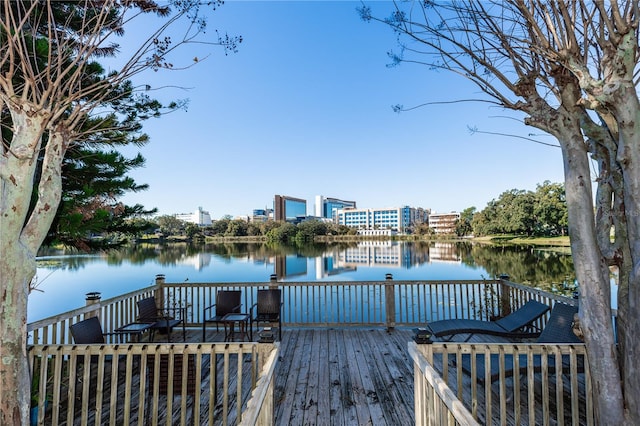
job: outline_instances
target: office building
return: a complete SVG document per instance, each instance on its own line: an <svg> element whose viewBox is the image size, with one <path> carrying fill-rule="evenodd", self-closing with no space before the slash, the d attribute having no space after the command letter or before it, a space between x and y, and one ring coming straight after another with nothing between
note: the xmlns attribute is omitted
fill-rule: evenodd
<svg viewBox="0 0 640 426"><path fill-rule="evenodd" d="M199 206L197 211L193 213L185 213L175 214L174 217L185 222L194 223L200 226L210 226L212 223L211 217L208 211L205 211Z"/></svg>
<svg viewBox="0 0 640 426"><path fill-rule="evenodd" d="M321 195L317 195L315 199L315 217L334 219L335 220L338 210L342 209L351 208L356 208L356 201L348 201L332 198L325 197Z"/></svg>
<svg viewBox="0 0 640 426"><path fill-rule="evenodd" d="M433 229L436 234L455 234L455 227L457 222L460 218L460 213L456 212L451 212L449 213L433 213L428 215L428 223L430 228Z"/></svg>
<svg viewBox="0 0 640 426"><path fill-rule="evenodd" d="M284 221L296 223L306 218L306 200L287 196L275 195L274 202L275 221Z"/></svg>
<svg viewBox="0 0 640 426"><path fill-rule="evenodd" d="M381 229L386 229L402 233L412 224L412 219L415 215L410 207L406 206L397 208L371 209L342 209L337 211L336 223L354 228L370 230Z"/></svg>
<svg viewBox="0 0 640 426"><path fill-rule="evenodd" d="M273 220L273 211L272 209L268 209L264 208L266 209L254 209L250 218L250 221L255 222L264 222L268 220Z"/></svg>

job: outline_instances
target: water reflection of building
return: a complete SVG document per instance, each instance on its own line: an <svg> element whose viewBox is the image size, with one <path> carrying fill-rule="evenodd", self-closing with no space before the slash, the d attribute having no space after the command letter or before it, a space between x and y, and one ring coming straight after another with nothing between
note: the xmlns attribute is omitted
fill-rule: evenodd
<svg viewBox="0 0 640 426"><path fill-rule="evenodd" d="M461 261L460 255L458 254L456 244L454 243L438 242L433 245L429 247L429 257L430 261L435 262L443 262L460 263Z"/></svg>
<svg viewBox="0 0 640 426"><path fill-rule="evenodd" d="M367 266L371 267L378 266L406 267L410 266L410 256L405 256L409 252L403 250L404 245L400 245L389 241L373 241L360 243L354 248L348 248L341 252L339 256L339 261L345 265L356 266Z"/></svg>
<svg viewBox="0 0 640 426"><path fill-rule="evenodd" d="M307 271L307 260L306 256L292 255L286 256L276 256L275 267L275 273L279 279L302 275L306 275Z"/></svg>
<svg viewBox="0 0 640 426"><path fill-rule="evenodd" d="M193 266L195 270L200 270L210 265L212 257L212 253L197 253L197 254L179 259L176 263L186 265Z"/></svg>
<svg viewBox="0 0 640 426"><path fill-rule="evenodd" d="M357 270L356 266L341 265L334 253L329 254L325 254L321 256L315 258L315 267L316 279L320 280L325 277L338 275L343 273L352 272Z"/></svg>

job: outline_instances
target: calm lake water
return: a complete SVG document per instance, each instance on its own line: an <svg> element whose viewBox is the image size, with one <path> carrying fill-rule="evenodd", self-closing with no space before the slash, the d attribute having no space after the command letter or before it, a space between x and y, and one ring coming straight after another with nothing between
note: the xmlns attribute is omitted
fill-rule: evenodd
<svg viewBox="0 0 640 426"><path fill-rule="evenodd" d="M369 281L384 280L385 274L391 273L396 280L447 280L492 278L501 274L508 274L513 281L553 291L563 292L563 283L574 283L573 261L567 252L537 247L505 247L457 242L419 243L390 242L315 244L297 248L262 244L168 245L140 245L115 252L96 254L69 254L51 251L42 253L38 260L37 289L29 296L28 321L33 321L84 306L86 292L100 292L105 299L154 284L156 274L165 274L167 282L267 282L271 274L277 274L280 281Z"/></svg>

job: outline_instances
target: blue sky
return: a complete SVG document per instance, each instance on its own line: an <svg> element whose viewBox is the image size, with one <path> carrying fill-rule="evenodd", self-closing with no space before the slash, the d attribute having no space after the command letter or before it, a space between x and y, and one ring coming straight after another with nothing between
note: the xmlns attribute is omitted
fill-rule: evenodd
<svg viewBox="0 0 640 426"><path fill-rule="evenodd" d="M563 181L561 150L519 139L469 132L469 128L524 136L539 132L505 116L514 114L478 102L429 106L402 113L393 112L392 105L400 104L409 107L427 102L450 101L481 97L477 88L459 76L408 63L389 68L388 50L398 49L393 31L380 24L362 22L356 10L360 2L338 1L230 1L211 15L208 34L215 29L244 37L238 52L227 56L220 50L202 46L182 50L174 62L178 65L196 56L212 55L189 70L150 72L138 77L135 82L168 87L152 94L161 100L190 98L188 110L175 112L143 125L152 142L140 149L148 164L131 175L140 183L150 184L150 190L125 196L124 202L159 208L159 214L191 212L202 206L215 219L227 215L250 215L254 208L271 207L275 193L306 199L308 213L312 214L316 195L356 201L359 208L373 208L409 206L429 208L436 212L460 211L473 205L479 210L508 189L535 190L537 183ZM374 13L388 7L388 2L372 2ZM538 138L546 142L554 142L549 136Z"/></svg>

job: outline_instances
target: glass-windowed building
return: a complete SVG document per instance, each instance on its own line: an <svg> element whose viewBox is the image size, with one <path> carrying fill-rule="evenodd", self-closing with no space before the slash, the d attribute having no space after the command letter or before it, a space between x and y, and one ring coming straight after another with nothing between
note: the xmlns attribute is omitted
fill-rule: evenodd
<svg viewBox="0 0 640 426"><path fill-rule="evenodd" d="M318 217L326 218L335 220L337 215L337 211L342 209L351 208L356 208L356 201L350 201L342 200L334 198L325 197L321 195L317 195L315 201L315 216Z"/></svg>
<svg viewBox="0 0 640 426"><path fill-rule="evenodd" d="M306 217L306 200L287 196L275 195L274 204L275 220L279 221L296 222L300 221Z"/></svg>
<svg viewBox="0 0 640 426"><path fill-rule="evenodd" d="M337 223L351 227L361 229L388 229L403 233L411 224L413 215L412 212L413 209L408 206L397 208L371 209L343 209L337 211Z"/></svg>

